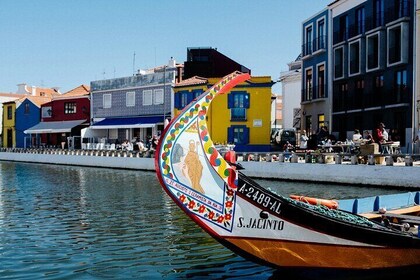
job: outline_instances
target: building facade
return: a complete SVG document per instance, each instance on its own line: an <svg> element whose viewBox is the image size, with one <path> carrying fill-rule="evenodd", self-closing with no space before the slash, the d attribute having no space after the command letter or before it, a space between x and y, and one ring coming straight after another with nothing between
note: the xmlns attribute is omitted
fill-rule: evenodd
<svg viewBox="0 0 420 280"><path fill-rule="evenodd" d="M330 90L328 86L329 78L329 61L328 57L329 35L329 27L330 9L324 9L324 10L304 21L302 25L302 74L301 110L300 114L301 122L301 128L306 130L308 134L314 134L323 126L329 127L331 120L331 105Z"/></svg>
<svg viewBox="0 0 420 280"><path fill-rule="evenodd" d="M173 96L173 87L175 83L177 68L174 60L171 59L168 65L146 71L142 71L133 76L120 78L96 81L91 81L91 126L84 136L87 138L106 138L112 141L118 140L120 143L126 139L130 140L137 137L144 140L153 135L158 135L163 130L165 121L172 118L171 112L174 104Z"/></svg>
<svg viewBox="0 0 420 280"><path fill-rule="evenodd" d="M355 128L362 130L374 130L379 122L383 122L393 135L391 140L400 141L402 151L409 152L413 129L413 103L415 99L414 86L414 63L413 58L415 54L414 41L415 1L401 0L390 1L382 0L342 0L333 2L330 6L332 21L332 45L331 54L333 62L333 81L332 132L341 140L347 139Z"/></svg>
<svg viewBox="0 0 420 280"><path fill-rule="evenodd" d="M8 102L4 102L3 105L3 123L2 127L3 133L2 131L3 140L2 138L3 147L8 148L12 148L16 146L16 139L15 118L16 102L14 101L10 101Z"/></svg>
<svg viewBox="0 0 420 280"><path fill-rule="evenodd" d="M235 145L235 151L242 152L261 152L270 150L271 114L271 107L272 97L271 88L273 84L271 77L252 77L251 79L234 87L229 93L218 96L212 103L207 115L208 129L212 139L215 144L231 144ZM175 86L175 105L174 114L177 115L185 106L218 81L221 78L204 78L196 76L185 80Z"/></svg>
<svg viewBox="0 0 420 280"><path fill-rule="evenodd" d="M19 148L33 147L37 147L41 145L40 137L37 135L27 135L25 132L26 130L39 123L41 118L41 105L51 101L51 97L39 96L28 96L23 98L16 101L16 147Z"/></svg>
<svg viewBox="0 0 420 280"><path fill-rule="evenodd" d="M90 96L89 87L85 85L81 85L59 96L54 97L49 101L41 105L41 121L23 131L31 139L33 138L38 139L39 145L51 147L72 148L81 148L81 129L89 126L90 116ZM33 145L34 140L29 143L25 146Z"/></svg>
<svg viewBox="0 0 420 280"><path fill-rule="evenodd" d="M301 105L301 93L302 85L301 87L302 76L301 71L302 61L300 55L296 60L288 64L289 70L281 73L279 80L281 84L282 90L282 99L283 107L282 105L283 128L300 128L300 120L296 120L295 114L296 110L300 111Z"/></svg>

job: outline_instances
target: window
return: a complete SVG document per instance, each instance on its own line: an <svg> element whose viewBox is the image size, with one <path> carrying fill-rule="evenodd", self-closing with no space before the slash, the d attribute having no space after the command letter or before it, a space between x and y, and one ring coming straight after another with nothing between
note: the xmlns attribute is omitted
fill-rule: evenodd
<svg viewBox="0 0 420 280"><path fill-rule="evenodd" d="M326 20L322 19L318 21L317 34L318 34L317 45L317 50L326 48L325 39L325 21Z"/></svg>
<svg viewBox="0 0 420 280"><path fill-rule="evenodd" d="M305 35L305 43L306 41L304 52L305 50L305 55L311 54L312 52L312 26L310 26L306 28Z"/></svg>
<svg viewBox="0 0 420 280"><path fill-rule="evenodd" d="M348 16L346 15L342 16L341 16L339 20L339 40L342 41L347 40L348 38Z"/></svg>
<svg viewBox="0 0 420 280"><path fill-rule="evenodd" d="M377 33L369 36L367 36L367 54L366 52L367 58L367 70L379 69L379 54L380 56L379 47L379 33Z"/></svg>
<svg viewBox="0 0 420 280"><path fill-rule="evenodd" d="M76 103L74 102L66 102L64 105L64 113L67 114L75 114L76 112Z"/></svg>
<svg viewBox="0 0 420 280"><path fill-rule="evenodd" d="M156 105L163 104L164 102L164 98L163 89L155 89L154 92L154 104Z"/></svg>
<svg viewBox="0 0 420 280"><path fill-rule="evenodd" d="M12 106L8 106L7 109L7 119L10 120L11 120L13 115L12 112Z"/></svg>
<svg viewBox="0 0 420 280"><path fill-rule="evenodd" d="M407 71L405 70L400 71L396 72L395 77L395 88L396 100L394 100L398 103L403 102L406 98L408 90L407 85Z"/></svg>
<svg viewBox="0 0 420 280"><path fill-rule="evenodd" d="M365 31L365 8L363 7L356 10L356 28L357 34L363 34Z"/></svg>
<svg viewBox="0 0 420 280"><path fill-rule="evenodd" d="M24 115L25 114L29 114L30 112L30 104L29 103L25 103Z"/></svg>
<svg viewBox="0 0 420 280"><path fill-rule="evenodd" d="M361 108L362 107L363 95L365 86L365 82L364 79L359 79L355 81L355 94L351 101L352 104L352 108L357 109Z"/></svg>
<svg viewBox="0 0 420 280"><path fill-rule="evenodd" d="M228 108L230 109L231 113L231 120L234 121L246 121L246 112L248 107L249 109L249 94L246 92L241 92L237 91L239 92L230 92L232 93L228 95Z"/></svg>
<svg viewBox="0 0 420 280"><path fill-rule="evenodd" d="M153 97L152 94L152 90L143 90L143 105L145 106L152 105L152 101Z"/></svg>
<svg viewBox="0 0 420 280"><path fill-rule="evenodd" d="M312 94L313 80L312 82L313 77L312 68L305 70L305 101L313 100L312 99Z"/></svg>
<svg viewBox="0 0 420 280"><path fill-rule="evenodd" d="M376 27L384 25L384 0L375 0L374 5L374 27Z"/></svg>
<svg viewBox="0 0 420 280"><path fill-rule="evenodd" d="M103 97L103 106L104 110L106 108L111 108L112 99L111 94L104 94Z"/></svg>
<svg viewBox="0 0 420 280"><path fill-rule="evenodd" d="M350 75L359 74L360 72L360 40L357 41L350 44L349 59L350 63L349 68L350 66L349 73Z"/></svg>
<svg viewBox="0 0 420 280"><path fill-rule="evenodd" d="M228 127L228 142L231 143L238 145L244 145L249 143L249 128L241 125L242 126L234 126Z"/></svg>
<svg viewBox="0 0 420 280"><path fill-rule="evenodd" d="M325 122L325 115L323 114L319 114L318 117L318 128L320 128L326 125Z"/></svg>
<svg viewBox="0 0 420 280"><path fill-rule="evenodd" d="M344 70L343 72L344 64L344 50L342 46L341 48L339 48L335 49L334 54L334 77L337 78L342 78L344 75Z"/></svg>
<svg viewBox="0 0 420 280"><path fill-rule="evenodd" d="M188 92L182 92L184 93L180 93L180 101L181 99L180 103L182 109L183 108L187 105L189 104L188 99Z"/></svg>
<svg viewBox="0 0 420 280"><path fill-rule="evenodd" d="M325 65L323 64L321 65L319 65L317 69L318 82L317 95L318 98L324 98L325 96Z"/></svg>
<svg viewBox="0 0 420 280"><path fill-rule="evenodd" d="M394 0L395 5L394 3L395 14L396 18L400 18L403 17L408 16L408 0Z"/></svg>
<svg viewBox="0 0 420 280"><path fill-rule="evenodd" d="M47 107L48 106L42 107L41 113L42 111L42 118L48 118L52 117L52 107L50 106Z"/></svg>
<svg viewBox="0 0 420 280"><path fill-rule="evenodd" d="M389 29L388 38L388 63L391 64L396 63L401 61L401 26L399 25Z"/></svg>
<svg viewBox="0 0 420 280"><path fill-rule="evenodd" d="M135 92L133 91L129 92L126 92L126 107L131 107L135 106Z"/></svg>

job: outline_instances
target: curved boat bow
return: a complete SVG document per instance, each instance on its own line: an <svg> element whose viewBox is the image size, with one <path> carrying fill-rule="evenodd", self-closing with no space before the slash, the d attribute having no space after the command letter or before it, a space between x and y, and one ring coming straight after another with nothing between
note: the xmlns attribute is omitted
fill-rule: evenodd
<svg viewBox="0 0 420 280"><path fill-rule="evenodd" d="M321 205L312 205L271 193L238 171L225 160L214 147L207 128L206 117L211 101L220 94L226 93L236 85L249 79L249 75L236 72L225 77L187 106L166 128L161 137L155 157L155 165L159 181L167 193L186 214L207 232L224 245L241 255L257 262L276 267L286 267L342 269L377 269L403 267L418 267L420 263L420 242L418 237L402 232L390 229L382 225L350 213L325 207Z"/></svg>

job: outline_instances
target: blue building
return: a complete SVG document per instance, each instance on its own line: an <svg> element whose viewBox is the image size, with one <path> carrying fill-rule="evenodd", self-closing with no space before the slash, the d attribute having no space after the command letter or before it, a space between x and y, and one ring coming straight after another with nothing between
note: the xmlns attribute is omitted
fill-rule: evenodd
<svg viewBox="0 0 420 280"><path fill-rule="evenodd" d="M171 113L174 104L173 89L179 68L175 63L175 61L171 59L168 65L156 68L146 71L141 71L137 74L132 76L105 80L92 81L90 85L91 91L91 125L89 129L82 133L82 137L93 139L94 143L100 139L109 143L115 142L117 138L120 143L126 139L130 140L138 137L143 140L150 136L158 134L163 130L165 121L172 118Z"/></svg>
<svg viewBox="0 0 420 280"><path fill-rule="evenodd" d="M332 70L333 103L332 110L332 132L341 140L347 139L355 128L362 130L374 130L379 122L383 122L392 134L392 140L400 142L403 151L408 151L412 137L413 103L414 93L413 69L415 52L414 43L415 1L403 0L337 0L327 7L331 10L333 39L330 53L333 63Z"/></svg>
<svg viewBox="0 0 420 280"><path fill-rule="evenodd" d="M40 139L39 135L29 135L24 133L24 131L34 126L40 122L41 118L41 105L47 103L51 101L51 97L32 96L28 96L20 99L16 101L16 110L15 112L16 116L15 120L16 138L16 148L24 148L32 146L40 146Z"/></svg>
<svg viewBox="0 0 420 280"><path fill-rule="evenodd" d="M331 105L330 90L328 86L329 78L329 54L328 50L329 42L329 30L330 10L327 8L317 14L304 21L302 25L302 83L301 106L301 128L306 130L308 134L314 133L319 130L322 126L328 126L331 121Z"/></svg>

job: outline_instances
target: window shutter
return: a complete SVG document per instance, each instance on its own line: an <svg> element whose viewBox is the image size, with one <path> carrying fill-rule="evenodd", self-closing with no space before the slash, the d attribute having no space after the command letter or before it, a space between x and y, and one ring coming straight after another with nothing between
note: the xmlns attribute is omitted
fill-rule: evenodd
<svg viewBox="0 0 420 280"><path fill-rule="evenodd" d="M228 130L228 143L234 143L233 127L229 127L227 128Z"/></svg>
<svg viewBox="0 0 420 280"><path fill-rule="evenodd" d="M233 93L229 93L228 96L228 109L230 109L234 107L234 95Z"/></svg>
<svg viewBox="0 0 420 280"><path fill-rule="evenodd" d="M187 104L191 103L194 98L194 93L192 92L188 92L187 97Z"/></svg>
<svg viewBox="0 0 420 280"><path fill-rule="evenodd" d="M248 127L244 127L243 134L243 144L249 144L249 129Z"/></svg>
<svg viewBox="0 0 420 280"><path fill-rule="evenodd" d="M176 92L178 93L175 93L174 103L174 107L177 109L180 109L181 92Z"/></svg>
<svg viewBox="0 0 420 280"><path fill-rule="evenodd" d="M250 95L249 93L245 93L244 96L244 108L249 108L250 106Z"/></svg>

